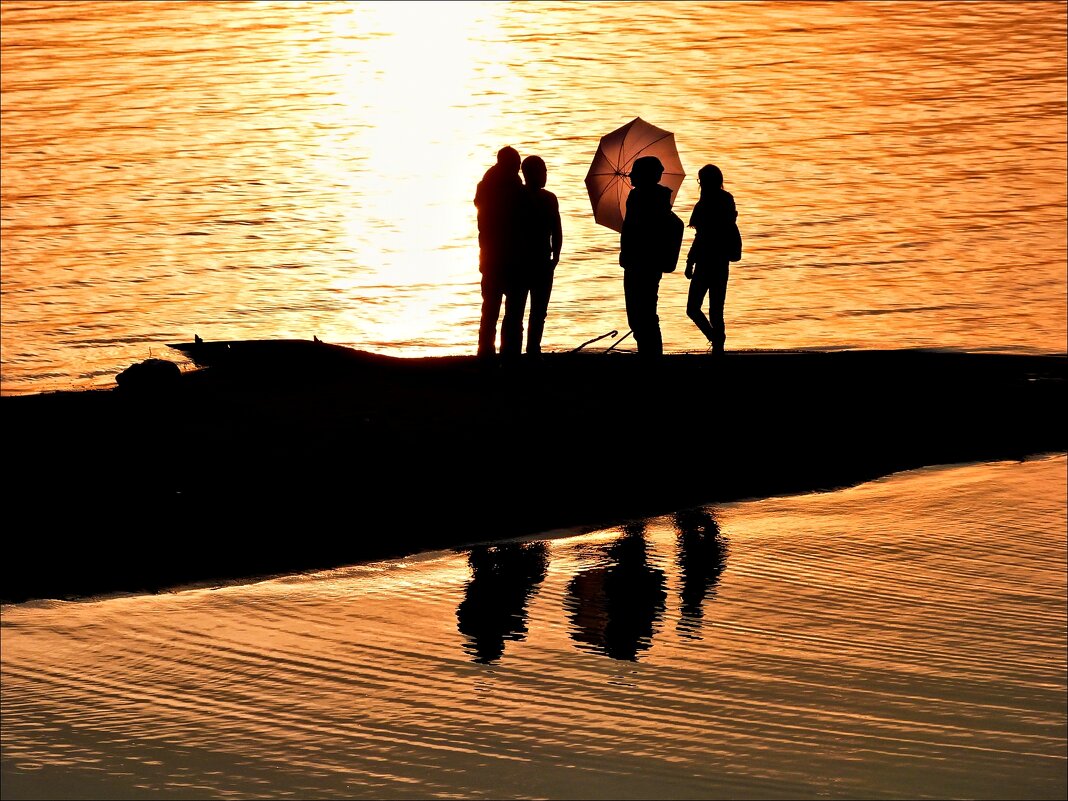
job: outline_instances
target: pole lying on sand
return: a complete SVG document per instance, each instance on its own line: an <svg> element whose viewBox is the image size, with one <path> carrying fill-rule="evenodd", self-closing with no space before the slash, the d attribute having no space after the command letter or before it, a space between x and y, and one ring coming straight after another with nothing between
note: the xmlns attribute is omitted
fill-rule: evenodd
<svg viewBox="0 0 1068 801"><path fill-rule="evenodd" d="M624 335L605 351L606 354L611 351L621 343L629 336L633 333L629 329Z"/></svg>
<svg viewBox="0 0 1068 801"><path fill-rule="evenodd" d="M583 349L587 345L591 344L607 337L616 337L619 331L613 330L582 343L570 352L575 353Z"/></svg>

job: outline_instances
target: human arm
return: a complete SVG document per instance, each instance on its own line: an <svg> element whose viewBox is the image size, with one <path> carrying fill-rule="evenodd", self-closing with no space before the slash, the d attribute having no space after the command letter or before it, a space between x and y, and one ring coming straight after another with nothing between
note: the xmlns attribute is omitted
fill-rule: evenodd
<svg viewBox="0 0 1068 801"><path fill-rule="evenodd" d="M562 225L558 201L555 195L551 195L551 218L552 222L551 231L551 265L554 270L558 264L561 256L562 246Z"/></svg>
<svg viewBox="0 0 1068 801"><path fill-rule="evenodd" d="M699 199L692 212L688 226L695 230L695 237L688 251L686 259L685 278L692 279L694 271L694 266L696 262L697 242L697 233L700 222L702 205Z"/></svg>

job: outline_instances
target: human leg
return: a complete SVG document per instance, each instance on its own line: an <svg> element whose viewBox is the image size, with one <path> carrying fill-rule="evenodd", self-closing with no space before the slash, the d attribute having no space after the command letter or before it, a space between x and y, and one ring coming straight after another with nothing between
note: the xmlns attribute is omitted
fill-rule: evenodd
<svg viewBox="0 0 1068 801"><path fill-rule="evenodd" d="M550 269L533 281L530 290L530 308L528 321L526 353L533 355L540 354L545 321L553 283L553 271Z"/></svg>
<svg viewBox="0 0 1068 801"><path fill-rule="evenodd" d="M523 320L529 292L529 285L523 281L514 281L506 288L504 306L505 310L501 328L501 357L510 359L517 358L522 351L523 331Z"/></svg>
<svg viewBox="0 0 1068 801"><path fill-rule="evenodd" d="M644 333L644 320L642 316L643 299L640 285L637 279L635 269L624 270L624 291L627 319L628 325L640 350L642 338Z"/></svg>
<svg viewBox="0 0 1068 801"><path fill-rule="evenodd" d="M714 328L709 319L703 312L702 307L705 297L709 290L709 285L698 272L691 278L688 293L686 309L687 316L695 323L708 342L715 342L715 333Z"/></svg>
<svg viewBox="0 0 1068 801"><path fill-rule="evenodd" d="M725 330L724 313L725 297L729 274L729 264L719 265L709 285L709 319L715 336L709 338L713 345L713 349L717 352L723 352L725 345Z"/></svg>
<svg viewBox="0 0 1068 801"><path fill-rule="evenodd" d="M484 274L481 283L482 305L478 341L478 357L492 357L496 355L496 330L503 298L503 288L498 280Z"/></svg>
<svg viewBox="0 0 1068 801"><path fill-rule="evenodd" d="M648 357L656 357L662 355L663 347L657 309L660 274L649 271L648 273L633 268L624 272L624 286L628 320L637 345L639 354Z"/></svg>

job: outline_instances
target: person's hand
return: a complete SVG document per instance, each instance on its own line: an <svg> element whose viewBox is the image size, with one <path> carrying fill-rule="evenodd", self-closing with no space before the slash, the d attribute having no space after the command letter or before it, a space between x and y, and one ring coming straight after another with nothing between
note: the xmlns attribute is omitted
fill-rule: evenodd
<svg viewBox="0 0 1068 801"><path fill-rule="evenodd" d="M684 273L686 279L692 279L694 271L692 262L687 262L687 264Z"/></svg>

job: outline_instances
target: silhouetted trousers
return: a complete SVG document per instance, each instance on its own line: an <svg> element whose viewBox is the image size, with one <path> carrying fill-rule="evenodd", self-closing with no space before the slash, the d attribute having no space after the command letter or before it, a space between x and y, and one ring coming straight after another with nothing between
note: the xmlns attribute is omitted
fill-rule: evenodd
<svg viewBox="0 0 1068 801"><path fill-rule="evenodd" d="M553 269L549 267L529 270L521 279L506 287L505 296L505 310L501 333L501 355L505 358L516 358L522 353L523 329L523 319L529 295L530 309L527 330L527 341L526 350L527 354L540 354L545 321L553 283Z"/></svg>
<svg viewBox="0 0 1068 801"><path fill-rule="evenodd" d="M503 277L493 274L483 273L481 284L482 303L478 342L478 356L483 357L493 357L496 353L496 342L497 326L503 304L505 308L505 315L501 325L501 354L518 353L522 342L522 319L525 307L525 297L509 286Z"/></svg>
<svg viewBox="0 0 1068 801"><path fill-rule="evenodd" d="M655 358L663 355L663 345L657 310L659 283L662 275L661 271L632 267L624 270L624 290L628 323L633 333L637 346L639 355L648 358Z"/></svg>
<svg viewBox="0 0 1068 801"><path fill-rule="evenodd" d="M551 265L535 270L529 280L529 290L530 308L528 323L526 353L536 355L541 353L541 342L553 284L554 272Z"/></svg>
<svg viewBox="0 0 1068 801"><path fill-rule="evenodd" d="M689 286L686 311L688 316L698 327L716 351L723 351L725 342L724 303L729 274L729 261L724 257L722 260L708 264L697 263ZM707 318L702 310L702 303L707 293L709 309Z"/></svg>
<svg viewBox="0 0 1068 801"><path fill-rule="evenodd" d="M522 352L523 329L523 318L526 307L527 293L526 287L522 281L512 281L505 288L505 311L501 327L501 343L500 352L503 359L513 359L518 357Z"/></svg>

